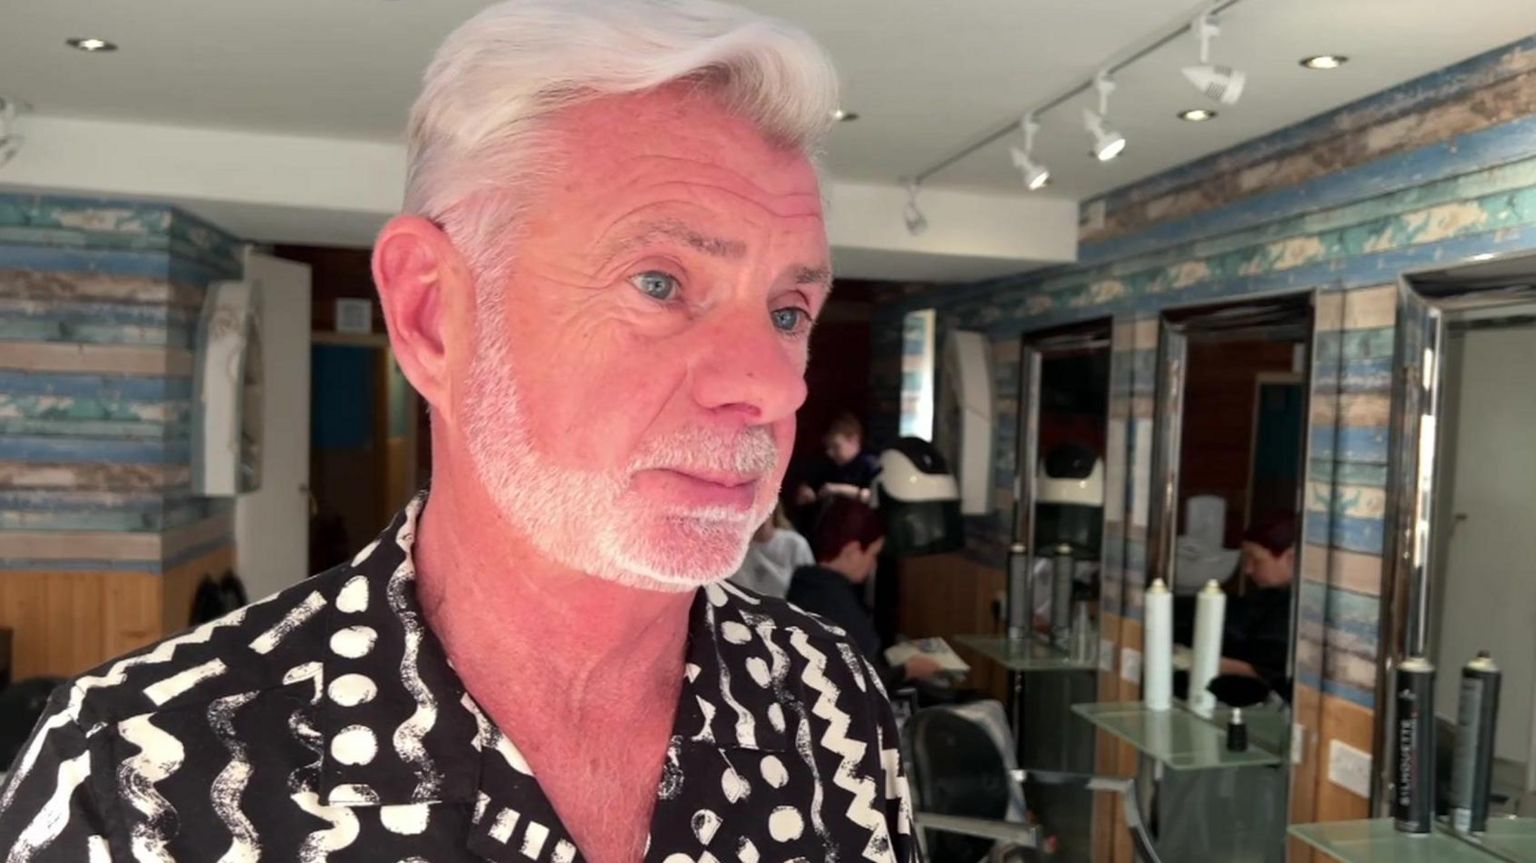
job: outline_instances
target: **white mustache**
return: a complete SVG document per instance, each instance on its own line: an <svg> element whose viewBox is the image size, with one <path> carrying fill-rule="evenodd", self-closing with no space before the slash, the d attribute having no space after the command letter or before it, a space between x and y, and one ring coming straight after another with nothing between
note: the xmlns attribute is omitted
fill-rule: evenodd
<svg viewBox="0 0 1536 863"><path fill-rule="evenodd" d="M757 476L769 473L777 465L778 453L772 434L765 426L753 426L736 435L727 435L701 428L688 429L649 442L630 464L630 472L658 469L731 473L746 476Z"/></svg>

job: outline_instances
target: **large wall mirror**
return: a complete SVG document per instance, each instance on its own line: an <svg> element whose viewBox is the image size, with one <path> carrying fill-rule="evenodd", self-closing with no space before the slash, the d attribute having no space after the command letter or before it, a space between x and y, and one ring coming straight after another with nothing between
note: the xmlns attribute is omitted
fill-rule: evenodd
<svg viewBox="0 0 1536 863"><path fill-rule="evenodd" d="M1294 671L1304 492L1307 485L1315 318L1312 292L1164 313L1161 327L1148 546L1149 584L1158 579L1171 591L1175 706L1220 723L1224 711L1236 706L1246 713L1251 744L1276 756L1269 766L1165 774L1156 793L1159 852L1167 859L1283 860L1284 856ZM1221 622L1212 627L1211 643L1220 645L1209 664L1219 681L1237 685L1238 696L1190 680L1201 676L1192 654L1199 605L1220 605Z"/></svg>
<svg viewBox="0 0 1536 863"><path fill-rule="evenodd" d="M1441 827L1510 860L1536 861L1536 591L1536 256L1526 256L1406 275L1398 315L1399 352L1408 370L1395 396L1393 449L1380 676L1386 704L1394 703L1389 687L1394 662L1408 655L1423 655L1435 665L1434 708L1437 742L1435 804ZM1472 739L1458 719L1464 667L1483 652L1499 672L1498 709L1492 721L1488 827L1484 830L1452 829L1451 816L1459 797L1454 776L1458 749ZM1378 711L1376 800L1392 799L1391 754L1382 744L1394 719L1386 709Z"/></svg>
<svg viewBox="0 0 1536 863"><path fill-rule="evenodd" d="M1028 606L1021 617L1026 633L1015 632L1040 656L1060 658L1061 662L1041 661L1031 672L1014 674L1016 708L1020 729L1020 764L1027 769L1091 774L1094 766L1095 735L1091 727L1072 716L1071 705L1096 700L1106 491L1108 475L1123 475L1118 462L1124 455L1107 447L1111 372L1111 323L1108 319L1069 328L1025 335L1021 347L1019 455L1019 492L1015 512L1014 540L1026 550L1030 584ZM1057 860L1091 861L1093 794L1085 789L1032 784L1028 792L1032 807L1057 845Z"/></svg>

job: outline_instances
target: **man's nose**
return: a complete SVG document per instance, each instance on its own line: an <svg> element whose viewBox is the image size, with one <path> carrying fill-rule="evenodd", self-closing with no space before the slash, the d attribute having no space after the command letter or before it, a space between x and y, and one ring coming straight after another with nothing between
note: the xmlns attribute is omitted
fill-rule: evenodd
<svg viewBox="0 0 1536 863"><path fill-rule="evenodd" d="M753 425L768 424L794 414L805 401L804 361L805 349L791 342L790 338L773 326L769 311L762 305L744 303L739 307L714 309L698 326L694 336L692 371L694 398L705 409L738 414L745 423Z"/></svg>

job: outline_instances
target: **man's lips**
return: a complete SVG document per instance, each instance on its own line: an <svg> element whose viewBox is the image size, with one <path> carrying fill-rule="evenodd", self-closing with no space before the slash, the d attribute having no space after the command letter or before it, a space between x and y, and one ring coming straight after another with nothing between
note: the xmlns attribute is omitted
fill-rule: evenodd
<svg viewBox="0 0 1536 863"><path fill-rule="evenodd" d="M751 508L755 503L760 476L689 468L667 468L651 471L659 492L674 503L690 506L720 506L743 509Z"/></svg>

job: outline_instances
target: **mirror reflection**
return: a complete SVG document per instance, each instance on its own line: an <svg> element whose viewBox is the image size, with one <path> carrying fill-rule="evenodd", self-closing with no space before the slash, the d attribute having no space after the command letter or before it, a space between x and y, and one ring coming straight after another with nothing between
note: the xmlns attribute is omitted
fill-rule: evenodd
<svg viewBox="0 0 1536 863"><path fill-rule="evenodd" d="M1530 431L1536 426L1536 388L1530 385L1529 371L1536 362L1536 260L1526 258L1427 274L1410 281L1441 314L1436 445L1430 493L1432 513L1424 606L1430 659L1436 667L1433 699L1436 731L1434 805L1440 827L1511 860L1536 861L1536 715L1532 706L1536 683L1536 584L1529 575L1536 553L1536 452Z"/></svg>
<svg viewBox="0 0 1536 863"><path fill-rule="evenodd" d="M1154 558L1144 602L1143 702L1153 715L1192 716L1224 728L1231 767L1168 774L1159 779L1154 797L1158 852L1166 859L1284 859L1288 782L1283 766L1289 754L1301 502L1304 483L1312 329L1311 298L1304 296L1165 315L1162 335L1152 539ZM1242 766L1256 752L1273 756L1269 765Z"/></svg>

